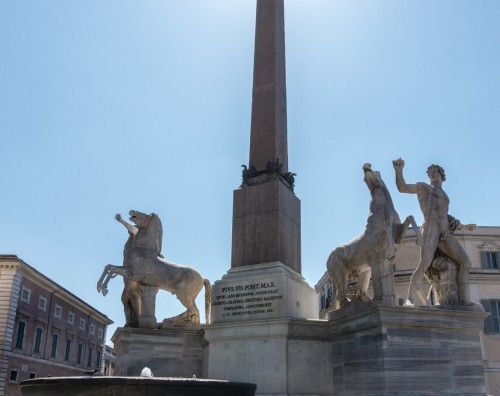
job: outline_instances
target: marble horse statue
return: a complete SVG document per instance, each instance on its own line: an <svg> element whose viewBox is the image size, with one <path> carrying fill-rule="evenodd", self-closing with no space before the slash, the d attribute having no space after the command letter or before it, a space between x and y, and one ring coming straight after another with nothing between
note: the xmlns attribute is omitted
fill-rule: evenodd
<svg viewBox="0 0 500 396"><path fill-rule="evenodd" d="M383 300L385 304L395 305L394 281L392 265L395 254L395 244L400 243L411 224L417 235L417 243L421 244L421 236L413 216L408 216L402 224L400 218L394 207L390 194L378 171L373 171L368 163L363 165L364 180L371 194L370 211L364 233L352 241L335 249L330 255L327 262L327 269L333 284L335 309L345 306L349 300L346 296L347 286L349 275L354 270L359 271L358 286L361 293L354 299L360 301L369 300L367 294L370 278L373 277L374 300Z"/></svg>
<svg viewBox="0 0 500 396"><path fill-rule="evenodd" d="M165 290L174 294L187 310L182 315L163 321L166 327L179 325L188 322L195 326L199 325L200 321L199 311L195 303L195 299L203 287L205 287L205 315L206 323L209 323L209 315L211 300L211 287L210 282L202 277L198 271L191 267L168 262L161 254L162 234L162 225L158 216L154 213L146 214L131 209L130 213L130 220L134 225L128 223L122 219L121 215L117 214L114 218L123 225L130 234L124 248L124 259L123 266L107 264L97 284L97 290L105 296L108 292L107 287L109 280L119 275L123 276L125 285L122 295L126 319L126 326L135 327L157 327L156 320L154 316L155 298L158 289ZM140 320L149 315L150 320Z"/></svg>

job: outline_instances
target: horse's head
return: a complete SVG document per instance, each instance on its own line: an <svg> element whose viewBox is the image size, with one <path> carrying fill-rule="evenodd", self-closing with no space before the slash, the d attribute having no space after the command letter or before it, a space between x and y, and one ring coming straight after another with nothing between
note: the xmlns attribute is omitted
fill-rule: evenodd
<svg viewBox="0 0 500 396"><path fill-rule="evenodd" d="M130 220L140 229L145 229L153 227L156 228L161 227L161 223L157 214L153 213L148 214L138 211L134 210L130 210L129 214L130 216Z"/></svg>
<svg viewBox="0 0 500 396"><path fill-rule="evenodd" d="M140 228L146 228L150 219L153 214L147 214L134 210L130 210L129 213L130 217L130 221L131 221Z"/></svg>
<svg viewBox="0 0 500 396"><path fill-rule="evenodd" d="M371 164L367 163L365 163L362 168L364 172L365 176L364 175L364 180L368 187L371 192L372 192L377 188L382 186L383 184L381 177L380 172L371 170Z"/></svg>
<svg viewBox="0 0 500 396"><path fill-rule="evenodd" d="M138 228L138 233L134 238L135 240L139 239L141 241L142 247L150 247L155 249L159 252L161 251L162 225L158 215L154 213L147 214L134 210L129 211L130 219Z"/></svg>

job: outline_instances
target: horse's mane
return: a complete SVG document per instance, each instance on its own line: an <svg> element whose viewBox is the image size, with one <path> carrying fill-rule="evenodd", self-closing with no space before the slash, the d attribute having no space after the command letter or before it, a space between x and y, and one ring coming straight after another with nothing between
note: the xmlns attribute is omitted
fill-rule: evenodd
<svg viewBox="0 0 500 396"><path fill-rule="evenodd" d="M151 212L148 217L145 227L139 227L137 235L134 237L141 241L140 242L141 247L157 251L160 255L162 246L162 224L157 214Z"/></svg>

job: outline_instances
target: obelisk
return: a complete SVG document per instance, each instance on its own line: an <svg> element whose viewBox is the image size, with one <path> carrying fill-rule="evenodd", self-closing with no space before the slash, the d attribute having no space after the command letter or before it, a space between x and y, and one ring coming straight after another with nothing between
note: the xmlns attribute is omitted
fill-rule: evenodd
<svg viewBox="0 0 500 396"><path fill-rule="evenodd" d="M249 168L244 171L242 187L234 191L232 259L232 267L267 263L280 262L297 272L301 273L300 242L300 202L293 192L293 174L288 172L287 133L286 80L285 56L284 0L257 0L252 111Z"/></svg>
<svg viewBox="0 0 500 396"><path fill-rule="evenodd" d="M208 377L251 382L258 384L257 395L326 395L332 393L316 373L324 372L313 364L329 348L318 340L317 328L308 328L310 323L316 325L319 312L318 299L314 289L308 285L301 273L300 202L293 191L294 175L288 170L284 11L284 0L257 0L253 94L249 163L244 165L242 185L234 191L231 268L212 287L211 324L204 327L204 335L208 345Z"/></svg>
<svg viewBox="0 0 500 396"><path fill-rule="evenodd" d="M257 0L253 93L249 163L244 165L242 186L234 190L231 269L222 278L214 283L212 301L212 323L219 323L288 318L315 318L318 314L316 294L301 275L301 246L300 201L293 192L294 176L288 169L284 12L284 0Z"/></svg>
<svg viewBox="0 0 500 396"><path fill-rule="evenodd" d="M286 85L285 48L284 19L284 0L258 0L257 7L254 64L250 150L250 164L255 166L259 170L265 169L268 161L273 161L277 159L283 164L282 173L288 172Z"/></svg>

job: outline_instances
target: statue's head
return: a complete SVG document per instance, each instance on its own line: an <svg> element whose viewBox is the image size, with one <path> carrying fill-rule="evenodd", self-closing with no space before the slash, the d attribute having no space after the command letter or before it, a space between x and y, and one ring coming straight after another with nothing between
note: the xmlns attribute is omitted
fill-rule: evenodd
<svg viewBox="0 0 500 396"><path fill-rule="evenodd" d="M151 217L155 216L155 214L154 213L150 214L146 214L139 211L134 210L130 210L129 214L130 216L130 221L131 221L140 228L142 227L146 227Z"/></svg>
<svg viewBox="0 0 500 396"><path fill-rule="evenodd" d="M427 170L427 173L430 179L432 180L433 176L435 173L439 174L443 182L446 180L445 172L443 168L441 166L434 164L433 164L429 166Z"/></svg>

